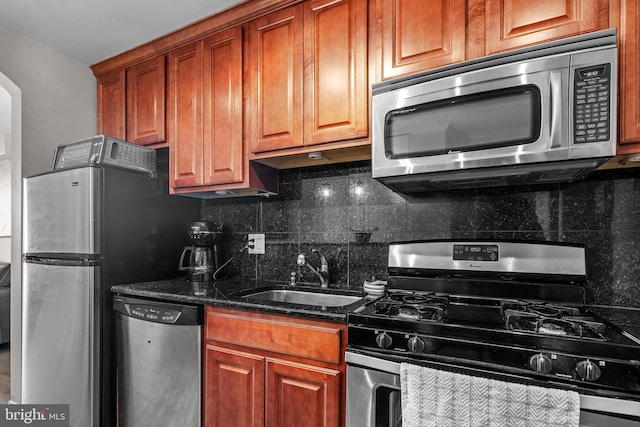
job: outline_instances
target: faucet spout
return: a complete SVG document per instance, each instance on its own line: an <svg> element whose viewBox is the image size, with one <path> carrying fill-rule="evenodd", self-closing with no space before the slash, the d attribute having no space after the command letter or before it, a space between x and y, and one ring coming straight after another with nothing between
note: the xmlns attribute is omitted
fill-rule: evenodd
<svg viewBox="0 0 640 427"><path fill-rule="evenodd" d="M321 288L328 288L329 280L329 272L328 263L325 257L316 249L312 249L312 253L317 253L320 257L320 261L321 263L319 268L314 266L307 261L305 254L302 253L297 256L297 265L302 266L306 266L317 275L320 281Z"/></svg>

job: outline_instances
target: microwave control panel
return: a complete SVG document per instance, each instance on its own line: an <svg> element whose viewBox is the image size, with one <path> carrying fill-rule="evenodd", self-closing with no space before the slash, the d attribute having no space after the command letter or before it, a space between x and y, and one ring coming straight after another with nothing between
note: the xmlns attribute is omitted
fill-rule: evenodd
<svg viewBox="0 0 640 427"><path fill-rule="evenodd" d="M574 140L576 144L606 141L610 140L610 127L611 113L610 109L611 93L611 63L576 69L574 79Z"/></svg>

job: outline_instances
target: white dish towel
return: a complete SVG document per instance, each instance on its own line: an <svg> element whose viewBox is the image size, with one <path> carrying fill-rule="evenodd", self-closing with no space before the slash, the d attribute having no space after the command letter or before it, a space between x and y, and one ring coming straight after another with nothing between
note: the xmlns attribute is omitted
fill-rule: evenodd
<svg viewBox="0 0 640 427"><path fill-rule="evenodd" d="M580 398L576 392L501 381L428 368L406 363L401 363L401 392L403 427L452 427L456 426L509 427L575 427L579 426Z"/></svg>

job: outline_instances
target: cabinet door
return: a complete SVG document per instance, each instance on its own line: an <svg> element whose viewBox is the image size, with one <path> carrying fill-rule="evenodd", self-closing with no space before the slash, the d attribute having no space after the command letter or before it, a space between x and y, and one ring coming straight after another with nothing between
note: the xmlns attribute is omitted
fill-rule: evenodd
<svg viewBox="0 0 640 427"><path fill-rule="evenodd" d="M619 154L627 154L640 151L640 27L640 7L637 0L623 0L621 14L620 51L620 141Z"/></svg>
<svg viewBox="0 0 640 427"><path fill-rule="evenodd" d="M264 357L214 346L208 344L205 349L204 382L204 426L209 427L264 427Z"/></svg>
<svg viewBox="0 0 640 427"><path fill-rule="evenodd" d="M243 130L242 67L242 28L238 27L208 38L204 43L204 161L203 169L204 183L209 185L242 182L243 178L243 163L244 157Z"/></svg>
<svg viewBox="0 0 640 427"><path fill-rule="evenodd" d="M106 74L102 76L98 77L98 92L97 96L98 108L98 133L107 135L121 139L126 139L125 130L125 104L126 106L125 91L126 87L125 80L125 69Z"/></svg>
<svg viewBox="0 0 640 427"><path fill-rule="evenodd" d="M377 26L376 45L374 49L378 71L376 73L377 80L384 80L433 68L461 61L465 59L465 0L433 0L426 2L418 0L379 0L376 14Z"/></svg>
<svg viewBox="0 0 640 427"><path fill-rule="evenodd" d="M203 89L203 42L196 42L171 52L168 56L169 66L168 108L168 141L170 149L170 184L172 188L202 185L203 181L202 163L203 149L203 107L202 103Z"/></svg>
<svg viewBox="0 0 640 427"><path fill-rule="evenodd" d="M368 127L367 33L367 0L315 0L304 3L304 145L366 136Z"/></svg>
<svg viewBox="0 0 640 427"><path fill-rule="evenodd" d="M319 426L336 427L340 426L340 411L339 407L340 395L340 371L296 363L275 359L267 359L266 378L266 420L267 426L289 427L315 427Z"/></svg>
<svg viewBox="0 0 640 427"><path fill-rule="evenodd" d="M160 56L134 66L127 70L127 140L135 144L147 145L165 142L165 56Z"/></svg>
<svg viewBox="0 0 640 427"><path fill-rule="evenodd" d="M531 44L537 43L599 29L598 10L598 0L487 0L486 7L486 55Z"/></svg>
<svg viewBox="0 0 640 427"><path fill-rule="evenodd" d="M302 5L296 5L257 19L251 23L249 31L250 73L250 83L251 109L248 115L250 122L248 126L252 134L252 152L261 152L303 145L303 108L302 91L303 59L303 26Z"/></svg>

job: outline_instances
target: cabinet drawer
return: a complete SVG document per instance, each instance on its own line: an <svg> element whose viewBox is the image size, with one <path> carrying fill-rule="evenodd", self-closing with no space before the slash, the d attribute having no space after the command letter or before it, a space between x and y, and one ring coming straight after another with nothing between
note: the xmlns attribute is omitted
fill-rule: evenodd
<svg viewBox="0 0 640 427"><path fill-rule="evenodd" d="M341 363L346 334L346 327L339 324L280 316L213 308L209 307L206 313L206 339L218 342L231 344L293 356L302 357L306 359L337 364Z"/></svg>

